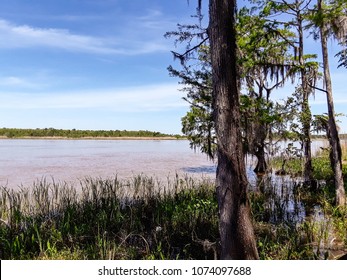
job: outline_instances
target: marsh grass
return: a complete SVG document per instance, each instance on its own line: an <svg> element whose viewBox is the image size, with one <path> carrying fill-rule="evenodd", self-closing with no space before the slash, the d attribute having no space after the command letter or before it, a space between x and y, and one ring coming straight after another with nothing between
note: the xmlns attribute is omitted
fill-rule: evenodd
<svg viewBox="0 0 347 280"><path fill-rule="evenodd" d="M318 194L300 193L304 200L299 199L298 208L289 209L285 203L275 203L280 198L276 197L271 198L269 193L251 193L251 199L255 230L258 242L258 250L261 259L282 259L286 260L297 259L333 259L347 252L347 207L334 207L325 196L324 191Z"/></svg>
<svg viewBox="0 0 347 280"><path fill-rule="evenodd" d="M315 180L326 180L329 185L333 180L333 172L330 164L329 155L329 147L323 147L316 151L312 159L313 172L313 176ZM303 171L304 165L303 158L297 157L295 156L284 158L280 156L277 156L270 159L269 165L272 170L279 172L284 164L284 173L294 178L299 177L303 175ZM345 139L341 141L342 157L342 165L344 177L346 183L347 175L347 143Z"/></svg>
<svg viewBox="0 0 347 280"><path fill-rule="evenodd" d="M22 188L19 192L2 188L0 194L1 199L0 210L1 223L0 228L0 259L157 259L194 258L201 259L214 257L214 251L204 249L199 240L209 240L214 241L218 238L217 211L217 206L211 182L204 180L199 181L188 178L177 178L173 181L168 182L164 185L154 179L141 175L127 181L121 181L116 178L106 180L87 178L81 182L81 192L77 193L75 189L64 183L50 183L46 180L38 181L31 190Z"/></svg>
<svg viewBox="0 0 347 280"><path fill-rule="evenodd" d="M258 248L261 259L334 259L339 256L347 253L347 222L347 207L334 207L335 191L333 184L333 174L331 169L327 150L322 150L313 158L314 176L316 184L309 187L302 182L299 177L302 163L298 157L287 160L287 176L276 176L272 174L268 174L262 177L262 182L256 190L250 194L251 198L256 235L258 239ZM282 159L278 158L271 161L271 165L281 169ZM342 170L346 181L347 167L345 163ZM346 146L343 146L344 157L346 157Z"/></svg>
<svg viewBox="0 0 347 280"><path fill-rule="evenodd" d="M86 178L80 182L80 191L66 183L43 180L37 181L31 189L23 188L17 191L2 188L0 192L0 259L7 259L180 259L211 259L218 258L218 212L214 182L177 176L172 180L161 182L153 178L140 175L128 180L120 180L116 177L108 179L94 178ZM261 259L319 259L334 258L333 252L347 252L347 208L333 207L330 199L329 186L324 186L318 191L312 191L297 187L289 177L269 176L260 180L256 189L250 193L250 199L258 248Z"/></svg>

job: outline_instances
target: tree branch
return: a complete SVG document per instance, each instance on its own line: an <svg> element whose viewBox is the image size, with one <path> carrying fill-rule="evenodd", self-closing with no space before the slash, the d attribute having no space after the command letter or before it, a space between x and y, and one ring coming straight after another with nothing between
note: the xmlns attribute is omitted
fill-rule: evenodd
<svg viewBox="0 0 347 280"><path fill-rule="evenodd" d="M191 48L190 48L187 50L182 54L172 51L172 52L174 56L174 58L178 58L180 60L181 64L185 64L184 63L186 59L188 54L197 49L205 43L208 39L208 37L207 37L204 39L198 44Z"/></svg>
<svg viewBox="0 0 347 280"><path fill-rule="evenodd" d="M314 89L318 90L322 92L328 93L326 90L319 88L310 84L309 83L309 87L313 88Z"/></svg>

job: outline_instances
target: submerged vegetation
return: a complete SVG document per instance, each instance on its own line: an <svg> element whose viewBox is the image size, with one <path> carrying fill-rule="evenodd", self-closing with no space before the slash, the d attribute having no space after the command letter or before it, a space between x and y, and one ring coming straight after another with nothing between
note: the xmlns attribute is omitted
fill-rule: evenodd
<svg viewBox="0 0 347 280"><path fill-rule="evenodd" d="M167 134L145 130L134 131L122 130L79 130L73 129L69 130L50 128L38 129L29 129L7 128L0 128L0 136L8 138L19 138L34 137L32 138L41 137L52 137L75 138L96 138L100 137L104 138L123 137L143 137L158 138L162 137L183 138L179 135L175 135Z"/></svg>

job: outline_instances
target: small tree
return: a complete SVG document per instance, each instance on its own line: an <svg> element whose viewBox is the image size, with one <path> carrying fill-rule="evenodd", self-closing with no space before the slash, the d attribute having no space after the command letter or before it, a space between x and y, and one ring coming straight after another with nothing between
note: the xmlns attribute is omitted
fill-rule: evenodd
<svg viewBox="0 0 347 280"><path fill-rule="evenodd" d="M170 66L168 69L171 75L181 79L180 83L184 86L182 90L186 93L186 97L182 98L190 104L190 109L185 116L181 119L182 125L182 131L187 137L190 142L190 146L195 149L199 148L201 152L207 154L211 160L215 158L216 147L214 125L212 110L212 80L209 47L206 45L201 45L196 51L198 55L197 62L196 60L193 67L186 65L186 61L183 61L183 69L179 71Z"/></svg>
<svg viewBox="0 0 347 280"><path fill-rule="evenodd" d="M323 62L323 73L325 89L327 100L328 113L327 134L330 135L329 139L331 150L331 164L334 174L334 179L336 194L336 205L346 205L346 198L342 170L342 151L335 118L335 114L331 79L328 52L327 40L329 36L334 36L339 39L344 39L347 33L347 18L346 14L347 10L347 5L346 1L330 1L327 3L322 0L318 0L317 3L316 9L312 11L311 18L312 22L318 31L315 35L316 39L320 38Z"/></svg>

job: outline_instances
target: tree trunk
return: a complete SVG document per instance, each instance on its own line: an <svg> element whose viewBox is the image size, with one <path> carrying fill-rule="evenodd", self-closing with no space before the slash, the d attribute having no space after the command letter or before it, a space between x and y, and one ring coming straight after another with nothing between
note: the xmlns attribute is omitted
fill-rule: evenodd
<svg viewBox="0 0 347 280"><path fill-rule="evenodd" d="M307 120L303 120L303 138L304 162L304 181L307 182L312 182L313 178L313 173L312 175L313 169L312 162L311 143L310 124L311 118L311 114L310 109L308 103L308 95L305 94L302 107L302 114L304 114L303 118Z"/></svg>
<svg viewBox="0 0 347 280"><path fill-rule="evenodd" d="M255 155L257 158L257 164L254 170L253 171L258 174L261 174L266 173L267 169L267 164L265 154L265 148L264 144L259 146L258 145L256 152L255 150Z"/></svg>
<svg viewBox="0 0 347 280"><path fill-rule="evenodd" d="M239 102L239 89L236 62L235 0L210 0L210 16L209 35L211 47L212 72L213 84L213 104L215 125L217 142L217 152L218 162L216 180L218 204L219 204L219 226L221 242L221 259L259 259L258 255L251 217L249 201L247 195L247 180L241 138Z"/></svg>
<svg viewBox="0 0 347 280"><path fill-rule="evenodd" d="M301 116L301 120L303 127L303 135L302 139L304 154L304 182L312 182L313 176L312 172L313 172L312 160L311 149L311 132L310 134L312 116L308 100L311 89L309 87L306 74L306 70L304 66L304 55L303 26L302 21L303 23L301 12L298 8L297 15L298 26L299 40L299 63L301 67L301 84L303 99ZM297 5L300 5L297 1Z"/></svg>
<svg viewBox="0 0 347 280"><path fill-rule="evenodd" d="M259 174L266 173L267 171L266 153L265 150L265 141L267 137L268 125L266 124L259 123L255 123L253 128L253 132L254 138L252 139L253 153L257 158L257 164L254 170L255 173Z"/></svg>
<svg viewBox="0 0 347 280"><path fill-rule="evenodd" d="M322 49L324 74L324 79L326 91L327 98L328 114L328 129L331 137L329 139L330 144L331 148L331 164L334 174L334 179L336 194L336 205L340 206L346 204L346 199L344 185L342 170L342 154L339 136L335 119L334 105L333 101L332 90L331 78L330 74L328 57L327 40L326 34L327 34L326 26L323 24L320 28L321 45Z"/></svg>

